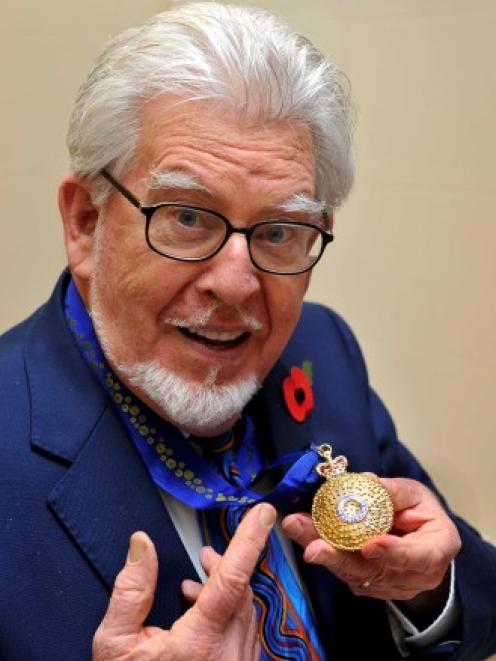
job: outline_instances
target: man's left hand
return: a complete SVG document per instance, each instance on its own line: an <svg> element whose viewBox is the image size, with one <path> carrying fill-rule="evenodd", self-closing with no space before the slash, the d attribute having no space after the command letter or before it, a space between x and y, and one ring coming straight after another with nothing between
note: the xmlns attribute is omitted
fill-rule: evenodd
<svg viewBox="0 0 496 661"><path fill-rule="evenodd" d="M308 514L299 513L287 516L283 521L282 526L285 533L304 548L304 561L322 565L347 584L355 595L372 597L384 600L413 600L413 604L421 593L438 589L446 592L446 576L451 562L461 549L461 541L456 527L446 513L435 495L421 483L407 478L377 478L388 491L393 502L394 518L392 534L382 535L367 542L359 552L346 552L336 550L319 537Z"/></svg>

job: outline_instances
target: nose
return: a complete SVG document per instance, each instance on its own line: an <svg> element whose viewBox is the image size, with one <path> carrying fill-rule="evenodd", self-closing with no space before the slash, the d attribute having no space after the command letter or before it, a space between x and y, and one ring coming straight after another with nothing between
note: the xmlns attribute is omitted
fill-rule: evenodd
<svg viewBox="0 0 496 661"><path fill-rule="evenodd" d="M197 286L201 293L211 293L219 300L228 305L239 305L244 303L260 290L260 271L251 263L246 237L239 234L233 234L217 255L213 257L205 263L206 268L197 280Z"/></svg>

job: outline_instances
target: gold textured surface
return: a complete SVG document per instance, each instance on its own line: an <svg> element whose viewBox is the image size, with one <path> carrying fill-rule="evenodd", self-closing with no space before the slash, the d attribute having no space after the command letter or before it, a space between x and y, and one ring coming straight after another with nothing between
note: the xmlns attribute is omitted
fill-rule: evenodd
<svg viewBox="0 0 496 661"><path fill-rule="evenodd" d="M312 517L316 528L320 536L332 546L337 549L351 551L359 550L366 541L381 534L388 533L392 526L393 516L393 506L389 495L385 488L377 481L363 474L357 473L345 473L339 476L331 477L319 489L314 498L312 506ZM363 520L353 523L347 523L338 516L338 505L347 496L357 496L365 501L367 505L367 512ZM352 514L355 506L352 499L345 509Z"/></svg>

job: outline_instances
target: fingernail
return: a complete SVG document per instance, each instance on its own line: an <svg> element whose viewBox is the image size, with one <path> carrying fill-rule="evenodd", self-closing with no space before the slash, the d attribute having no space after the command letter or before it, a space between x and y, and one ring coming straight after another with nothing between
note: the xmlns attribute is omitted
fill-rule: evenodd
<svg viewBox="0 0 496 661"><path fill-rule="evenodd" d="M136 533L131 536L130 541L127 561L130 563L135 563L140 561L144 554L146 549L146 542L144 538Z"/></svg>
<svg viewBox="0 0 496 661"><path fill-rule="evenodd" d="M267 504L261 504L259 511L259 519L262 524L267 527L272 527L275 522L276 517L276 513L274 508Z"/></svg>
<svg viewBox="0 0 496 661"><path fill-rule="evenodd" d="M194 594L196 588L194 587L196 586L195 582L189 579L186 579L182 581L181 586L182 591L185 596Z"/></svg>
<svg viewBox="0 0 496 661"><path fill-rule="evenodd" d="M319 553L317 552L313 552L315 553L312 553L307 556L304 553L304 560L309 563L311 564L319 562L318 561Z"/></svg>
<svg viewBox="0 0 496 661"><path fill-rule="evenodd" d="M213 552L213 548L210 546L203 546L200 551L200 562L203 564L208 561L208 559L209 555Z"/></svg>

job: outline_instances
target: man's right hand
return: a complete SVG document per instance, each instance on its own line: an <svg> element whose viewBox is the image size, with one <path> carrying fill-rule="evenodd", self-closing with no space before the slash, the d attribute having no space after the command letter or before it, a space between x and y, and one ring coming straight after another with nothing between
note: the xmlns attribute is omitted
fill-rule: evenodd
<svg viewBox="0 0 496 661"><path fill-rule="evenodd" d="M130 548L126 564L117 577L107 612L95 635L93 643L93 661L252 661L259 658L260 652L253 598L249 583L253 572L275 521L276 515L274 508L266 503L254 507L243 519L223 556L219 556L212 550L204 551L202 560L209 578L204 586L191 581L184 581L183 592L194 605L167 630L142 626L153 604L157 577L158 563L154 545L144 532L135 533L131 538Z"/></svg>

